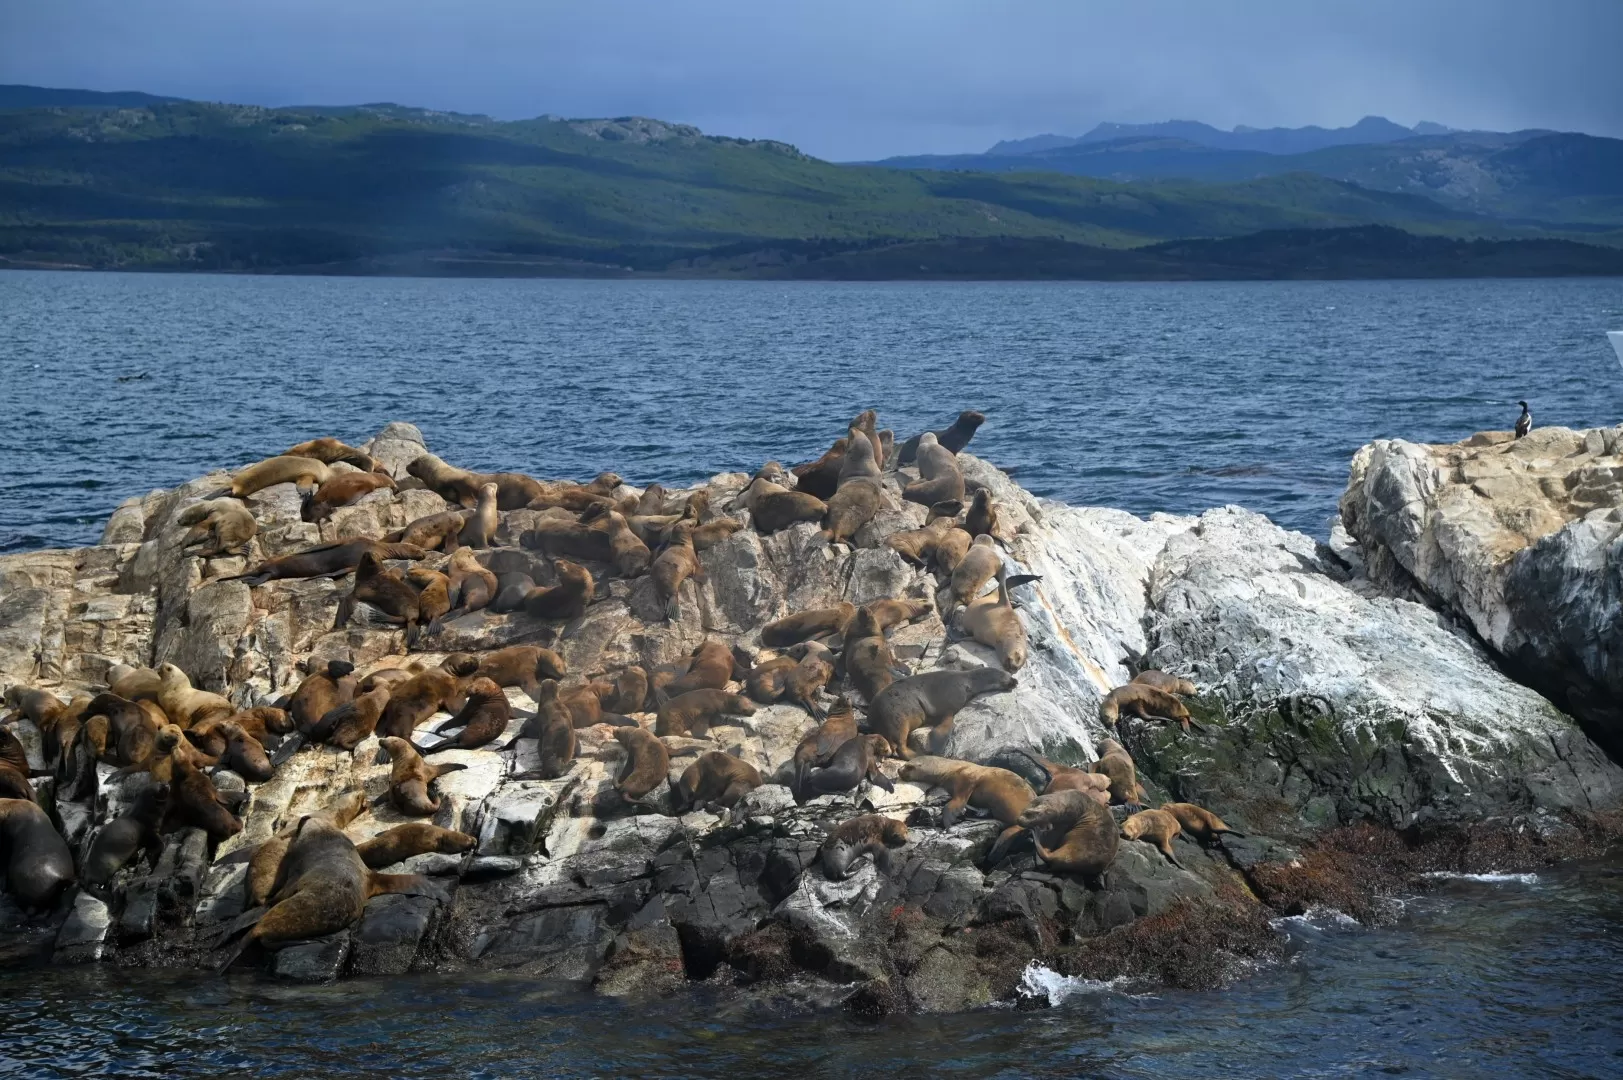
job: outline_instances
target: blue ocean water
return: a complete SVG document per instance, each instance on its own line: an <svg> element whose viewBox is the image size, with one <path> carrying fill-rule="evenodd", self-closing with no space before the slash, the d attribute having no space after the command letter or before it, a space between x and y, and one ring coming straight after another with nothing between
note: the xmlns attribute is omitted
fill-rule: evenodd
<svg viewBox="0 0 1623 1080"><path fill-rule="evenodd" d="M946 424L964 407L989 414L972 447L1041 495L1147 513L1238 503L1321 537L1344 485L1350 453L1374 437L1445 441L1515 422L1518 398L1532 401L1537 423L1592 426L1623 421L1623 375L1602 331L1623 327L1623 280L1226 283L894 283L638 282L187 276L0 271L0 360L10 409L0 432L0 551L91 543L120 499L265 456L319 434L361 441L393 419L417 422L433 450L459 466L585 479L608 467L634 482L684 483L724 470L812 459L866 406L903 436Z"/></svg>

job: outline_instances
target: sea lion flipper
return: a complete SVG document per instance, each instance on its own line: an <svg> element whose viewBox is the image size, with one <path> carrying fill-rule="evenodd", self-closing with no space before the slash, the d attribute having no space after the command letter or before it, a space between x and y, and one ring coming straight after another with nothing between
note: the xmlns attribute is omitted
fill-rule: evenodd
<svg viewBox="0 0 1623 1080"><path fill-rule="evenodd" d="M1007 588L1012 589L1024 584L1043 580L1043 576L1035 574L1020 574L1007 577L1006 582Z"/></svg>
<svg viewBox="0 0 1623 1080"><path fill-rule="evenodd" d="M296 731L287 735L270 758L270 762L273 768L278 768L288 760L305 743L305 736Z"/></svg>
<svg viewBox="0 0 1623 1080"><path fill-rule="evenodd" d="M442 886L422 874L387 874L374 872L370 875L368 891L369 897L390 893L406 895L429 896L447 905L452 901L449 892Z"/></svg>
<svg viewBox="0 0 1623 1080"><path fill-rule="evenodd" d="M446 763L435 766L435 778L451 772L464 770L468 768L467 764L463 763Z"/></svg>

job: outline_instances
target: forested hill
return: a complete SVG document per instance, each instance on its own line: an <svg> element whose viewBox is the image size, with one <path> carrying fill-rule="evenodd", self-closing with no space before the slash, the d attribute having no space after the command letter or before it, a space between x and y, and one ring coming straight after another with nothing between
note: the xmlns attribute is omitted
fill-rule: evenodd
<svg viewBox="0 0 1623 1080"><path fill-rule="evenodd" d="M827 276L846 276L856 261L879 276L916 276L897 260L852 253L936 246L951 252L956 275L975 276L975 251L986 251L985 276L1021 276L1014 250L1068 252L1053 265L1078 270L1061 276L1131 276L1176 262L1177 254L1127 258L1128 250L1179 240L1304 235L1302 231L1382 225L1436 238L1551 239L1552 229L1500 221L1414 194L1376 191L1318 175L1290 174L1232 183L1167 182L1127 183L1051 173L983 173L840 166L812 158L785 144L708 136L691 127L638 118L509 122L388 105L275 109L154 100L135 107L61 105L0 110L0 266L525 274L700 274L820 276L815 264L838 255ZM1561 243L1541 248L1534 273L1606 272L1613 253ZM1530 248L1511 244L1495 265L1514 262ZM1384 254L1369 273L1402 273ZM1403 247L1384 240L1375 247L1389 254ZM1132 272L1108 272L1119 258Z"/></svg>

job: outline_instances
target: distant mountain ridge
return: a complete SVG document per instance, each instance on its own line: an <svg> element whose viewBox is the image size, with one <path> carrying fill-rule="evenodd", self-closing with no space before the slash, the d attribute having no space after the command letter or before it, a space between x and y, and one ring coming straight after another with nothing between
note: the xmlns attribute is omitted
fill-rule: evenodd
<svg viewBox="0 0 1623 1080"><path fill-rule="evenodd" d="M1314 125L1297 128L1278 127L1263 129L1241 125L1228 132L1198 121L1176 120L1144 124L1100 123L1084 135L1074 137L1049 134L999 142L985 152L986 156L1016 156L1132 137L1172 138L1215 149L1259 152L1273 154L1299 154L1333 146L1387 143L1420 135L1446 135L1456 130L1427 120L1408 128L1373 114L1343 128L1326 128Z"/></svg>
<svg viewBox="0 0 1623 1080"><path fill-rule="evenodd" d="M74 89L60 89L18 84L0 84L0 109L12 109L54 107L93 107L128 108L178 102L185 99L155 95L136 91L105 92Z"/></svg>

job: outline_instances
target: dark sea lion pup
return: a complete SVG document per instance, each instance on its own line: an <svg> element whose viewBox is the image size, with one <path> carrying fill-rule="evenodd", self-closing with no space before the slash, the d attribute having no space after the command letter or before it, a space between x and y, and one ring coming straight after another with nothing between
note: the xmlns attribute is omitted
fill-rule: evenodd
<svg viewBox="0 0 1623 1080"><path fill-rule="evenodd" d="M84 858L82 880L87 888L104 888L112 879L140 850L145 849L151 864L155 869L163 844L159 830L166 810L169 796L169 784L153 783L144 788L137 797L132 807L99 831Z"/></svg>
<svg viewBox="0 0 1623 1080"><path fill-rule="evenodd" d="M30 912L43 912L53 908L65 889L76 880L72 853L43 810L35 802L16 799L0 799L0 854L4 855L5 889L19 906Z"/></svg>
<svg viewBox="0 0 1623 1080"><path fill-rule="evenodd" d="M939 444L956 454L966 447L987 417L982 413L972 410L963 411L949 428L933 432ZM915 460L922 437L920 434L903 443L898 458L900 464L910 464Z"/></svg>
<svg viewBox="0 0 1623 1080"><path fill-rule="evenodd" d="M940 670L930 671L891 683L873 700L869 713L869 726L874 732L885 736L897 756L907 759L914 755L907 741L915 728L931 727L931 748L939 752L950 734L955 714L981 694L1013 690L1018 684L1014 676L998 668L987 667L968 671Z"/></svg>
<svg viewBox="0 0 1623 1080"><path fill-rule="evenodd" d="M820 856L825 876L832 881L842 881L849 875L852 864L864 855L871 855L876 869L885 876L893 875L895 867L890 849L904 847L909 837L906 823L882 815L872 814L852 818L837 825L821 846Z"/></svg>

